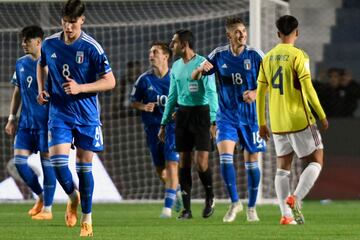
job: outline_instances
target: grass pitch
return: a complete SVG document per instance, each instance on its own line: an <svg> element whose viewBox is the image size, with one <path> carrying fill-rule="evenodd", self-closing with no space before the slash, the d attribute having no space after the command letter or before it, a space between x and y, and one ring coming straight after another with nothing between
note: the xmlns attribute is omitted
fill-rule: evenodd
<svg viewBox="0 0 360 240"><path fill-rule="evenodd" d="M360 201L337 201L322 205L317 201L306 201L303 206L303 211L306 221L305 225L293 226L279 226L280 214L277 205L264 205L256 207L261 221L257 223L246 223L246 213L241 211L234 223L224 224L222 218L227 209L228 204L217 204L214 215L208 219L203 219L201 216L202 204L193 204L193 212L194 220L180 221L176 219L177 213L174 212L172 219L159 219L162 204L94 204L93 209L94 239L99 239L160 240L205 240L218 239L222 240L249 239L303 239L360 239ZM54 219L50 221L34 221L26 214L31 204L0 204L0 240L21 239L28 239L32 240L43 239L78 239L80 230L79 225L73 228L66 228L64 221L65 205L56 204L53 208Z"/></svg>

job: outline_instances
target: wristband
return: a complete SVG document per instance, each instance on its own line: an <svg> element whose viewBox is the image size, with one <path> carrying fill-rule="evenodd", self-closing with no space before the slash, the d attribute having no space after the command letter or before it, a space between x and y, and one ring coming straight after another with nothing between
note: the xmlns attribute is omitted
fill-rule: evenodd
<svg viewBox="0 0 360 240"><path fill-rule="evenodd" d="M8 121L12 121L16 120L16 115L12 114L10 114L8 118Z"/></svg>

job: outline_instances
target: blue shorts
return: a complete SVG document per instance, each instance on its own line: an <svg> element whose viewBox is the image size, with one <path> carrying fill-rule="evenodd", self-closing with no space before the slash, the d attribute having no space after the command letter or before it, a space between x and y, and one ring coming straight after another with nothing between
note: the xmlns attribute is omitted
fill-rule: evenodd
<svg viewBox="0 0 360 240"><path fill-rule="evenodd" d="M175 128L174 124L167 124L165 131L166 132L165 139L165 143L162 143L158 138L158 134L161 126L155 125L145 126L145 130L147 142L149 148L151 153L153 163L155 167L165 167L165 161L172 161L179 162L179 154L175 150Z"/></svg>
<svg viewBox="0 0 360 240"><path fill-rule="evenodd" d="M14 142L14 148L17 149L22 149L29 150L34 153L37 153L38 151L43 152L48 152L48 138L47 131L45 130L38 130L19 128L17 131Z"/></svg>
<svg viewBox="0 0 360 240"><path fill-rule="evenodd" d="M235 124L224 121L216 121L217 126L216 141L218 143L225 140L230 140L235 142L239 142L242 147L246 149L249 153L264 152L266 151L266 143L259 135L259 129L257 124L251 125Z"/></svg>
<svg viewBox="0 0 360 240"><path fill-rule="evenodd" d="M51 147L59 144L68 143L73 143L75 146L84 150L98 152L103 150L103 138L101 128L101 126L80 125L76 125L70 124L64 122L62 126L51 126L49 122L48 143L49 147Z"/></svg>

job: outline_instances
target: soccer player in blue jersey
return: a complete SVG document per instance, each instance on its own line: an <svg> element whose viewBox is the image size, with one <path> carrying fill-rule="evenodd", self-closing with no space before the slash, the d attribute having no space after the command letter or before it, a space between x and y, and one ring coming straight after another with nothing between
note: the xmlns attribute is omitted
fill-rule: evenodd
<svg viewBox="0 0 360 240"><path fill-rule="evenodd" d="M165 142L160 142L157 136L160 129L160 124L169 92L170 80L170 70L168 64L171 57L171 51L167 44L162 42L153 42L149 52L149 58L152 69L147 71L140 76L134 86L131 95L131 106L136 109L142 111L142 119L144 127L154 166L159 177L165 184L165 198L164 207L160 216L162 218L171 218L171 210L177 196L178 176L178 165L179 155L175 150L175 125L173 121L166 126L166 135ZM180 195L177 199L181 201L181 194L178 190L178 196Z"/></svg>
<svg viewBox="0 0 360 240"><path fill-rule="evenodd" d="M176 113L175 128L175 136L176 148L180 154L180 170L179 177L182 193L184 209L178 218L181 219L188 219L192 218L191 205L191 199L192 179L191 175L192 157L193 154L199 177L205 189L205 206L202 213L203 218L208 218L213 214L215 205L214 198L211 169L208 164L208 157L211 145L210 138L210 130L215 127L211 123L215 122L215 117L218 106L215 81L213 80L213 76L205 76L197 81L191 79L191 73L206 59L194 52L194 38L191 30L178 30L173 37L170 46L174 54L180 58L173 64L170 75L170 86L168 99L161 122L161 127L158 135L160 139L164 139L165 135L166 126L172 118L176 105L178 105L178 109Z"/></svg>
<svg viewBox="0 0 360 240"><path fill-rule="evenodd" d="M48 106L39 106L36 100L38 93L38 85L36 79L36 74L37 62L40 57L41 49L41 45L44 34L43 30L38 26L27 26L21 30L22 46L26 55L18 59L16 63L16 69L11 82L15 86L10 107L10 114L5 129L7 134L12 135L16 132L14 147L14 162L19 174L24 181L38 197L38 198L33 208L29 210L28 214L35 220L52 220L52 213L51 209L56 185L56 181L55 174L49 159L47 139ZM40 150L41 163L44 175L43 190L38 181L38 177L28 165L27 160L32 153L36 153ZM20 116L16 130L15 117L20 105L22 104Z"/></svg>
<svg viewBox="0 0 360 240"><path fill-rule="evenodd" d="M239 142L244 150L245 165L247 176L248 190L249 202L248 200L247 221L259 221L255 207L260 179L260 171L258 165L258 152L265 152L265 142L259 136L259 129L257 123L256 108L255 101L256 97L257 79L259 68L263 55L261 51L250 47L246 45L247 35L247 30L244 22L241 18L235 17L226 19L226 33L230 44L216 48L211 52L204 63L192 73L193 79L199 79L202 75L206 75L216 73L218 78L219 110L216 117L217 133L216 141L220 156L220 166L222 175L232 202L228 210L223 219L224 222L230 222L234 221L238 212L242 211L242 206L240 202L236 186L236 172L233 163L233 156L236 143Z"/></svg>
<svg viewBox="0 0 360 240"><path fill-rule="evenodd" d="M56 33L44 40L41 52L41 56L38 66L38 76L39 90L38 103L43 104L49 102L49 146L50 158L55 170L57 179L69 197L65 217L66 225L70 227L76 226L77 218L77 207L81 198L82 215L80 236L93 236L91 212L94 183L92 172L92 159L95 152L103 150L103 145L98 98L98 92L110 90L115 87L115 79L104 51L98 42L80 29L85 19L84 13L85 9L84 3L79 0L68 0L62 8L61 19L63 31ZM68 166L70 148L72 143L76 146L76 168L79 179L79 187L80 195L75 189L71 173ZM43 90L46 78L48 78L48 91Z"/></svg>

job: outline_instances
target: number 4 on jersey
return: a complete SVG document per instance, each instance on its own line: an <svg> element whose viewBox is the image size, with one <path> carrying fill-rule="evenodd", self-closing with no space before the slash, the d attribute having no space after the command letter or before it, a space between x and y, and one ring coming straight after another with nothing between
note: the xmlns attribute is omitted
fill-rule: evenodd
<svg viewBox="0 0 360 240"><path fill-rule="evenodd" d="M280 95L283 95L283 81L282 66L280 66L273 77L271 81L272 85L272 87L276 89L277 87L280 91ZM276 82L277 78L279 78L279 82L277 84Z"/></svg>

